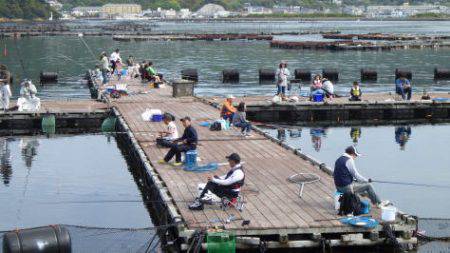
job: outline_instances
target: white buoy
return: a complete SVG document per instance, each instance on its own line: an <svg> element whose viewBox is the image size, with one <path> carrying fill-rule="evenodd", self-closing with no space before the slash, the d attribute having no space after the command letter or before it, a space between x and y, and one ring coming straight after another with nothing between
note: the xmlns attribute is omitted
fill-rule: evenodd
<svg viewBox="0 0 450 253"><path fill-rule="evenodd" d="M83 33L78 33L78 37L83 37L84 36Z"/></svg>

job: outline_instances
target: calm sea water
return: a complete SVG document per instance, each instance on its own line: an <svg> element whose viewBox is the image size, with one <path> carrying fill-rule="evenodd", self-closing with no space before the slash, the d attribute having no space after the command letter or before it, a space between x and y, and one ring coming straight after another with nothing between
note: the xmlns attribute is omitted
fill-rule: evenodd
<svg viewBox="0 0 450 253"><path fill-rule="evenodd" d="M341 155L347 146L354 145L364 155L356 160L356 164L362 174L369 178L380 180L442 185L450 187L450 156L446 155L448 142L450 144L450 124L442 125L412 125L368 127L334 127L330 128L316 127L296 127L272 129L265 129L272 135L285 141L295 147L325 163L332 168L336 159ZM389 199L398 207L405 212L422 217L436 217L450 219L450 203L448 199L450 189L374 183L376 190L383 199Z"/></svg>
<svg viewBox="0 0 450 253"><path fill-rule="evenodd" d="M337 68L340 73L340 80L337 85L336 90L346 92L352 81L359 79L359 70L363 67L375 68L379 73L378 83L363 84L364 91L392 91L395 68L404 68L412 70L414 88L419 91L423 90L450 91L450 81L433 82L433 71L435 67L450 67L450 49L422 49L400 50L385 52L339 52L272 49L266 41L211 41L183 42L179 41L165 42L117 42L108 37L85 37L85 42L95 55L91 55L88 49L78 37L35 37L37 38L7 39L0 42L7 48L8 57L0 56L0 62L7 64L12 69L18 81L26 76L37 82L40 71L53 71L59 73L60 79L58 85L48 85L41 88L41 97L58 98L77 98L90 96L81 78L87 68L93 68L97 61L97 56L103 51L112 52L116 47L121 49L123 58L133 54L140 60L148 59L154 62L158 71L164 73L167 79L179 78L181 70L185 68L195 68L199 70L200 80L196 92L201 95L214 95L227 93L242 94L274 94L274 85L259 85L258 80L258 68L275 68L280 60L287 60L292 73L297 68L308 68L314 73L320 73L323 68ZM253 27L253 32L261 27L279 26L290 31L301 31L311 29L341 27L344 32L392 32L440 34L449 34L450 22L381 22L331 21L329 22L285 22L207 23L177 23L167 22L157 23L157 29L166 29L170 31L176 27L202 31L202 28L214 33L214 29L244 27ZM237 68L241 75L241 83L233 85L225 85L221 83L221 71L228 68ZM21 60L26 72L22 70ZM15 95L19 89L16 84Z"/></svg>
<svg viewBox="0 0 450 253"><path fill-rule="evenodd" d="M81 225L85 226L130 228L137 227L147 227L152 225L147 209L141 201L142 197L129 171L125 160L118 148L114 138L108 138L102 135L82 135L78 136L64 136L51 138L39 137L0 137L1 180L0 185L0 211L2 215L0 219L0 230L8 230L25 227L32 227L53 224ZM95 200L136 200L136 202L98 203L81 203Z"/></svg>

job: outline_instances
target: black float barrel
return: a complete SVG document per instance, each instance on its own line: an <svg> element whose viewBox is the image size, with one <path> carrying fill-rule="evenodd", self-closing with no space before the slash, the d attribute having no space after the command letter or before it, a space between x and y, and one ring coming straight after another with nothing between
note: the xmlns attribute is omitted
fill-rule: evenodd
<svg viewBox="0 0 450 253"><path fill-rule="evenodd" d="M339 79L339 72L335 69L323 69L322 71L322 75L323 77L328 79L332 81L338 81Z"/></svg>
<svg viewBox="0 0 450 253"><path fill-rule="evenodd" d="M434 71L434 79L450 79L450 69L439 68L435 68Z"/></svg>
<svg viewBox="0 0 450 253"><path fill-rule="evenodd" d="M259 82L274 82L275 80L275 73L276 73L274 69L259 69Z"/></svg>
<svg viewBox="0 0 450 253"><path fill-rule="evenodd" d="M223 83L238 83L240 78L239 71L236 69L226 69L222 71L222 77Z"/></svg>
<svg viewBox="0 0 450 253"><path fill-rule="evenodd" d="M35 228L19 230L6 233L3 237L3 253L31 253L35 252L44 253L71 253L71 240L69 232L65 227L58 225L53 226L39 227Z"/></svg>
<svg viewBox="0 0 450 253"><path fill-rule="evenodd" d="M361 81L376 81L377 79L377 71L373 69L366 68L362 68L360 71L361 75Z"/></svg>
<svg viewBox="0 0 450 253"><path fill-rule="evenodd" d="M58 80L58 73L54 72L41 72L40 75L40 82L43 83L57 82Z"/></svg>
<svg viewBox="0 0 450 253"><path fill-rule="evenodd" d="M412 79L412 72L410 70L400 69L397 68L395 71L395 79L397 79L401 77L402 77L406 78L410 80Z"/></svg>
<svg viewBox="0 0 450 253"><path fill-rule="evenodd" d="M188 69L183 69L181 72L181 78L187 80L189 80L197 82L199 80L198 73L197 69L190 68Z"/></svg>
<svg viewBox="0 0 450 253"><path fill-rule="evenodd" d="M303 81L311 81L311 72L310 70L302 69L295 69L294 71L294 75L295 79Z"/></svg>

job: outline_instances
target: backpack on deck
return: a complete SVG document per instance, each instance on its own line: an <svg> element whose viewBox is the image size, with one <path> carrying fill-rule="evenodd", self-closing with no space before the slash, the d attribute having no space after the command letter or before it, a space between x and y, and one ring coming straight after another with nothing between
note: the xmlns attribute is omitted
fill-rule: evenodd
<svg viewBox="0 0 450 253"><path fill-rule="evenodd" d="M222 126L220 122L216 121L212 123L210 127L210 130L213 131L220 131L222 130Z"/></svg>
<svg viewBox="0 0 450 253"><path fill-rule="evenodd" d="M352 214L356 216L362 214L363 214L363 204L362 204L360 199L356 194L352 193L345 193L340 197L339 202L340 202L339 215L347 215Z"/></svg>

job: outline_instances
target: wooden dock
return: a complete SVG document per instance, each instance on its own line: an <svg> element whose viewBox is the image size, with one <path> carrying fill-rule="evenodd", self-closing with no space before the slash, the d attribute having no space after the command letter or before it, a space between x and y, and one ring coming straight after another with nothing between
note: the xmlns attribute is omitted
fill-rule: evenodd
<svg viewBox="0 0 450 253"><path fill-rule="evenodd" d="M271 97L261 96L243 97L238 99L245 101L247 105L247 116L252 120L260 122L288 122L301 124L348 125L385 124L403 123L407 122L412 123L427 123L446 122L450 121L450 95L447 91L438 93L429 93L430 100L422 100L422 94L413 94L411 101L404 101L397 95L393 93L364 93L362 101L358 102L348 101L348 97L333 98L332 100L328 99L324 102L311 102L308 97L300 97L298 102L283 102L273 103ZM211 98L202 98L207 102L213 105L217 105L222 102L223 98L213 97Z"/></svg>
<svg viewBox="0 0 450 253"><path fill-rule="evenodd" d="M55 127L59 133L69 133L88 132L94 130L98 132L103 119L105 119L110 111L107 104L90 100L42 100L40 110L36 112L18 112L17 110L13 110L6 112L0 111L0 133L9 135L26 134L40 134L42 118L49 116L55 116ZM11 107L15 106L16 102L11 100Z"/></svg>
<svg viewBox="0 0 450 253"><path fill-rule="evenodd" d="M132 95L122 97L118 99L107 99L119 120L119 128L127 133L131 147L136 153L148 173L148 178L156 188L164 208L158 211L166 214L166 223L178 222L175 230L171 230L177 240L171 241L179 246L181 250L186 250L191 238L199 231L219 227L236 234L238 249L258 249L261 244L274 249L293 248L318 247L322 245L339 246L371 246L384 244L384 234L380 225L372 231L341 224L334 210L333 197L335 190L329 168L308 156L255 129L253 136L248 138L240 137L238 130L232 130L215 132L199 125L200 122L217 120L220 111L201 99L193 97L173 98L171 86L167 86L157 89L150 88L137 80L127 80L128 90ZM197 184L206 182L206 176L214 174L223 174L229 169L223 166L213 173L198 173L188 172L170 165L159 165L156 161L164 156L168 149L158 148L155 143L155 133L165 128L162 122L157 123L145 121L140 116L147 109L159 109L165 112L170 112L178 118L189 116L193 119L193 125L199 133L198 153L202 164L213 162L226 162L225 156L233 152L239 153L245 162L246 182L243 191L246 204L242 213L232 209L223 212L218 206L206 206L204 211L190 211L187 206L197 195ZM399 214L394 225L399 242L415 245L418 241L412 234L416 227L416 221L407 215ZM321 181L306 186L302 199L298 194L298 185L287 182L287 178L296 173L314 173L321 177ZM231 214L240 219L229 223L224 222ZM251 221L247 227L241 225L242 219ZM379 218L379 210L375 209L372 215ZM183 129L182 125L177 121L179 132Z"/></svg>

